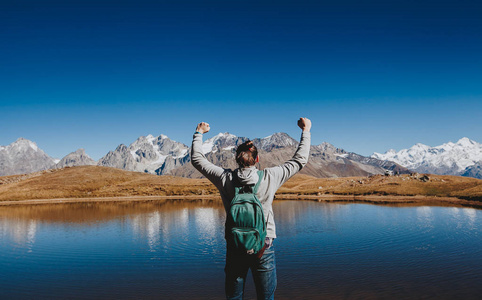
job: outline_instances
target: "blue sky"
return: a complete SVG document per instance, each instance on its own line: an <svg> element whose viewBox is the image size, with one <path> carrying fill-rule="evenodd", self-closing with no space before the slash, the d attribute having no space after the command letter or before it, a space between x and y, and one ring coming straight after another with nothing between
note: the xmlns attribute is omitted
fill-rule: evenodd
<svg viewBox="0 0 482 300"><path fill-rule="evenodd" d="M312 144L326 141L338 147L365 155L393 148L399 150L419 142L433 146L465 137L481 142L482 81L482 5L480 1L168 1L4 1L0 5L0 145L8 145L20 137L30 139L51 156L60 158L80 147L96 160L122 143L129 144L142 135L162 133L177 141L189 144L196 124L201 121L208 121L213 129L205 138L223 132L255 138L282 131L298 138L297 118L304 116L313 120Z"/></svg>

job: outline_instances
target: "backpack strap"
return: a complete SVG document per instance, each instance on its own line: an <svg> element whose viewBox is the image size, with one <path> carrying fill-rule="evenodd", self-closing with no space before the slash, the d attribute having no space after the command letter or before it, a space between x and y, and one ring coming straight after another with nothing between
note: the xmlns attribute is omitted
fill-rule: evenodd
<svg viewBox="0 0 482 300"><path fill-rule="evenodd" d="M257 172L259 177L258 181L254 187L253 188L253 194L256 194L258 190L260 184L263 177L264 171L262 170L258 170L258 172Z"/></svg>

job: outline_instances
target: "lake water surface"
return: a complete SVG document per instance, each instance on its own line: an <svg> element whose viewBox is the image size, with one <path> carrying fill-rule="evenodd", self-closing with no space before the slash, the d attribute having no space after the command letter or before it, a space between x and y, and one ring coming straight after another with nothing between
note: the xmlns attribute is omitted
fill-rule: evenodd
<svg viewBox="0 0 482 300"><path fill-rule="evenodd" d="M223 235L225 214L220 202L212 201L185 202L181 201L153 201L138 203L93 203L0 207L0 299L223 299L225 245ZM278 238L275 242L278 273L277 299L479 299L482 292L482 210L467 208L433 207L393 207L362 204L330 204L306 201L276 201L274 207ZM256 298L251 278L246 287L247 299Z"/></svg>

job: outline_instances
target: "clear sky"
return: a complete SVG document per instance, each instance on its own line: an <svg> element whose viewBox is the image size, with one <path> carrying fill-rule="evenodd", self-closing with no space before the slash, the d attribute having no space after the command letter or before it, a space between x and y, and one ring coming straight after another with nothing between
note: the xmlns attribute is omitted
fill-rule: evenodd
<svg viewBox="0 0 482 300"><path fill-rule="evenodd" d="M297 117L304 116L313 120L312 143L319 144L325 141L343 149L365 155L386 150L407 148L418 142L433 146L466 137L482 143L482 1L453 1L301 1L225 1L113 1L95 0L43 1L1 0L0 8L0 145L7 145L22 137L32 140L50 156L60 158L79 148L84 148L91 157L98 159L122 143L129 144L142 135L163 133L173 139L189 145L196 124L201 121L210 122L212 130L206 139L222 131L253 138L283 131L298 139Z"/></svg>

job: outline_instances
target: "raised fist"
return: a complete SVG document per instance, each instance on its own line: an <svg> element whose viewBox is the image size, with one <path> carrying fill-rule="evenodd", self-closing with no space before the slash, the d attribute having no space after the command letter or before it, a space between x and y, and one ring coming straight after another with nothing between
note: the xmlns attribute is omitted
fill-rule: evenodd
<svg viewBox="0 0 482 300"><path fill-rule="evenodd" d="M311 128L312 124L311 125L311 120L307 118L303 118L303 117L298 120L298 126L304 131L309 132Z"/></svg>
<svg viewBox="0 0 482 300"><path fill-rule="evenodd" d="M210 125L209 124L205 122L202 122L198 124L196 130L197 131L203 134L209 132L210 128Z"/></svg>

